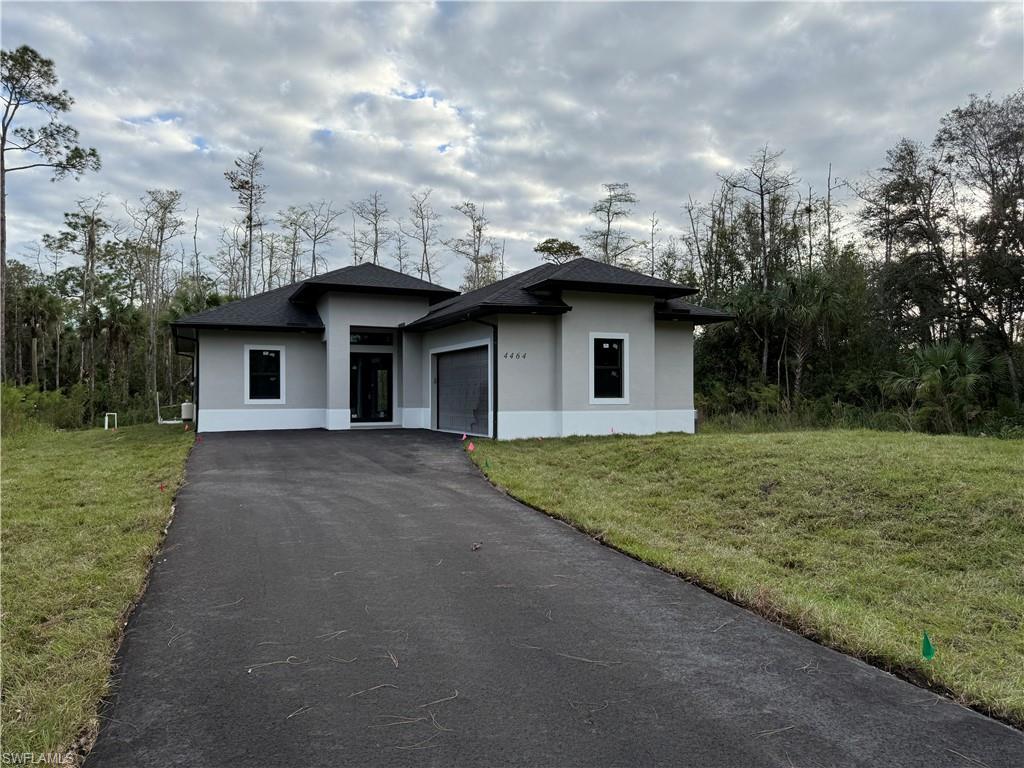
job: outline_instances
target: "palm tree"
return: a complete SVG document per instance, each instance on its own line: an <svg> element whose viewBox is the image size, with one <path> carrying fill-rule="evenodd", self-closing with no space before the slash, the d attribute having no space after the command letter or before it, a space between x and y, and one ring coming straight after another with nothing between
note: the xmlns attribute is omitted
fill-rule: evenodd
<svg viewBox="0 0 1024 768"><path fill-rule="evenodd" d="M39 362L40 358L40 339L45 336L47 328L61 318L62 308L59 299L45 287L40 285L32 285L24 293L26 308L26 323L29 327L31 338L31 373L33 385L40 387L40 380Z"/></svg>
<svg viewBox="0 0 1024 768"><path fill-rule="evenodd" d="M980 372L984 359L984 351L975 343L967 345L953 339L947 342L923 346L914 351L905 374L889 373L883 384L883 391L892 396L910 399L911 406L920 405L915 416L925 424L939 423L947 432L966 431L969 421L978 413L975 392L985 378Z"/></svg>
<svg viewBox="0 0 1024 768"><path fill-rule="evenodd" d="M802 393L802 378L805 365L819 340L823 338L823 331L827 325L835 322L841 315L841 297L830 277L820 269L810 269L797 277L789 284L786 305L788 332L792 334L794 375L793 400L799 404Z"/></svg>
<svg viewBox="0 0 1024 768"><path fill-rule="evenodd" d="M132 338L137 338L143 326L141 315L137 307L122 299L118 294L111 292L104 297L103 324L107 337L107 355L109 396L112 400L116 397L123 403L127 403L129 392L129 380Z"/></svg>

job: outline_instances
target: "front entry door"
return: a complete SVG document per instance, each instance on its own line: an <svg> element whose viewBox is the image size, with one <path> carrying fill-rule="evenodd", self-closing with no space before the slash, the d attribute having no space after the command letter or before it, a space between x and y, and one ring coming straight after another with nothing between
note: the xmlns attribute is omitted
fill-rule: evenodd
<svg viewBox="0 0 1024 768"><path fill-rule="evenodd" d="M351 419L352 423L381 422L393 422L392 384L393 366L391 353L352 352L351 356L350 400L351 406Z"/></svg>

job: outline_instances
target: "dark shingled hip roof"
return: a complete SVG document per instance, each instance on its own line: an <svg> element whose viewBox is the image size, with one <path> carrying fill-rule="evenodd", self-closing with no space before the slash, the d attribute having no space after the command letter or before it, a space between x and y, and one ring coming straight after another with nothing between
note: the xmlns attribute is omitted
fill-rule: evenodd
<svg viewBox="0 0 1024 768"><path fill-rule="evenodd" d="M322 330L324 326L315 306L316 299L327 290L425 296L433 303L426 315L404 327L410 330L423 331L493 314L523 314L558 315L572 309L558 297L561 290L574 290L655 296L655 319L678 319L700 324L733 319L730 314L682 302L678 297L696 293L694 289L584 258L561 264L544 264L462 295L443 287L372 264L363 264L344 268L182 318L172 323L175 328L249 328L261 330Z"/></svg>
<svg viewBox="0 0 1024 768"><path fill-rule="evenodd" d="M698 293L696 289L646 275L642 273L585 258L578 258L560 265L556 265L525 287L530 290L562 289L648 295L664 298L671 298Z"/></svg>
<svg viewBox="0 0 1024 768"><path fill-rule="evenodd" d="M544 264L432 306L427 315L407 325L406 329L422 331L440 327L460 321L498 313L547 314L563 314L571 308L555 296L543 293L534 293L527 290L525 286L536 281L544 274L557 267L552 264Z"/></svg>
<svg viewBox="0 0 1024 768"><path fill-rule="evenodd" d="M175 327L220 328L251 328L263 330L322 330L324 326L315 306L315 300L328 290L426 296L431 302L457 295L455 291L373 264L362 264L336 270L182 318L172 323Z"/></svg>
<svg viewBox="0 0 1024 768"><path fill-rule="evenodd" d="M562 314L572 309L557 296L560 290L574 290L608 293L650 295L661 299L697 293L696 289L651 277L634 271L602 263L586 258L578 258L563 264L544 264L479 289L434 305L426 315L405 327L411 330L428 330L468 319L499 313L542 314Z"/></svg>
<svg viewBox="0 0 1024 768"><path fill-rule="evenodd" d="M459 292L396 271L368 263L343 268L310 278L300 283L291 299L294 303L313 301L325 292L334 290L405 295L425 295L433 302L456 296Z"/></svg>
<svg viewBox="0 0 1024 768"><path fill-rule="evenodd" d="M322 330L324 326L315 306L293 303L288 300L297 288L295 283L247 298L235 301L178 319L171 324L176 327L219 328L253 328L263 330Z"/></svg>

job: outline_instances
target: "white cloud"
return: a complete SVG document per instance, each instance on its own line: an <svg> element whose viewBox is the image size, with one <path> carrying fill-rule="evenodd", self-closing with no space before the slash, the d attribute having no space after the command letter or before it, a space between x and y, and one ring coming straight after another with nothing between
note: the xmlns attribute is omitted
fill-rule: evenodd
<svg viewBox="0 0 1024 768"><path fill-rule="evenodd" d="M55 230L76 199L104 191L114 200L133 199L154 186L181 188L190 209L201 209L201 247L210 254L234 203L222 177L235 155L262 145L266 151L267 212L323 197L344 205L379 188L395 212L404 213L409 190L430 185L450 228L461 224L448 207L467 198L485 204L496 234L508 240L507 258L515 270L534 264L533 244L547 236L577 238L602 181L630 181L640 200L635 223L638 234L648 211L657 209L668 232L680 226L679 204L689 196L707 197L719 173L734 168L765 142L787 149L786 159L819 189L829 161L839 176L853 177L881 163L886 149L903 135L929 141L941 116L973 92L1002 94L1021 85L1023 25L1020 4L437 4L107 3L49 4L6 2L1 26L5 48L27 43L55 61L64 86L77 98L70 120L102 154L104 169L77 182L49 183L44 174L21 173L10 178L9 223L12 256L19 254L44 231ZM462 267L449 255L442 281L456 286ZM341 240L330 249L334 266L348 262Z"/></svg>

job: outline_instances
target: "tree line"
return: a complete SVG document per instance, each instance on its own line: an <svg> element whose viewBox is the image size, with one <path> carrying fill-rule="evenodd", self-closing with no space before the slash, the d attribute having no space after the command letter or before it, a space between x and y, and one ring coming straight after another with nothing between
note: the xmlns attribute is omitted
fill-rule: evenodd
<svg viewBox="0 0 1024 768"><path fill-rule="evenodd" d="M742 169L718 176L716 192L705 200L685 199L667 223L655 211L639 219L637 197L626 182L608 183L590 211L592 224L575 241L549 238L534 247L539 259L558 263L583 255L698 288L694 301L733 312L736 322L709 327L698 338L696 382L701 410L712 414L761 413L825 423L844 422L939 431L1022 431L1021 379L1024 362L1024 90L1003 97L975 96L940 119L931 144L902 139L888 152L877 171L858 179L840 179L829 165L821 191L802 181L780 151L763 145ZM463 265L462 290L473 290L506 276L505 242L495 237L483 204L468 200L441 207L430 189L414 190L396 212L378 191L341 205L325 198L268 211L262 147L240 155L224 173L225 193L233 198L238 216L221 227L216 251L205 255L199 247L200 211L189 208L183 190L147 189L134 201L114 201L103 195L81 200L27 253L7 263L6 206L0 213L2 244L2 371L5 383L32 388L35 405L60 401L69 422L92 423L105 409L150 418L157 399L166 404L188 397L191 371L173 352L169 324L177 317L323 273L331 247L343 243L352 263L378 263L433 282L448 258ZM4 113L2 128L4 200L8 173L41 169L60 179L100 170L100 158L64 120L74 101L59 85L54 63L26 46L2 54Z"/></svg>

